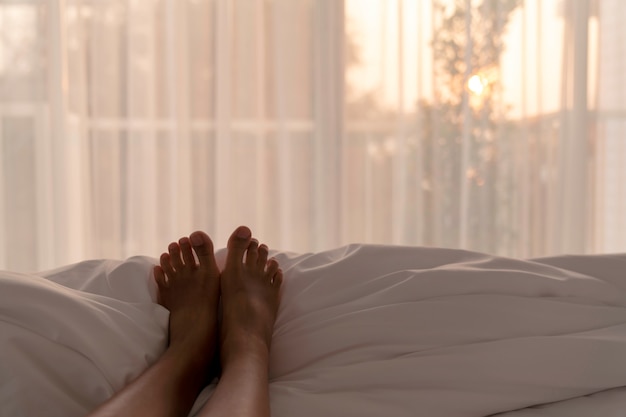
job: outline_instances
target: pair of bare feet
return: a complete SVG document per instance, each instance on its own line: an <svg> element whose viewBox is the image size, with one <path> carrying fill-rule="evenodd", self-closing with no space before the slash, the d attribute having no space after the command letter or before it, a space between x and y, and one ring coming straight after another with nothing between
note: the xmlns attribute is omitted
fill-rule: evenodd
<svg viewBox="0 0 626 417"><path fill-rule="evenodd" d="M212 242L208 235L198 231L169 245L168 252L161 255L160 264L153 269L158 288L158 302L170 311L169 334L169 349L186 356L198 366L205 367L208 374L219 344L220 361L223 375L243 357L252 357L268 366L270 344L279 302L279 290L284 276L276 260L268 258L268 247L254 239L249 228L240 225L232 234L227 245L228 252L225 267L221 272L217 266ZM218 308L221 296L222 319L218 326Z"/></svg>
<svg viewBox="0 0 626 417"><path fill-rule="evenodd" d="M279 290L284 276L275 259L268 259L268 248L252 238L249 228L242 226L235 230L229 239L226 264L221 272L217 266L210 238L204 232L196 232L169 245L168 252L161 256L159 265L153 269L158 288L158 302L170 311L169 328L169 346L160 358L141 374L90 413L90 417L179 417L187 416L197 396L208 381L218 346L221 371L219 382L212 395L199 412L197 417L270 417L268 376L270 343L279 303ZM218 311L221 296L222 320L218 325Z"/></svg>

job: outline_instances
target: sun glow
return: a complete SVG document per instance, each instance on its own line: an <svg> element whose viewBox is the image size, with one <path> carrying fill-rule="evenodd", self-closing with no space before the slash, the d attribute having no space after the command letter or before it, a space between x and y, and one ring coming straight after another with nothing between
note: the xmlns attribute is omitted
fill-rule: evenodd
<svg viewBox="0 0 626 417"><path fill-rule="evenodd" d="M489 82L487 78L477 74L470 77L467 83L468 88L471 93L477 96L481 96L488 86Z"/></svg>

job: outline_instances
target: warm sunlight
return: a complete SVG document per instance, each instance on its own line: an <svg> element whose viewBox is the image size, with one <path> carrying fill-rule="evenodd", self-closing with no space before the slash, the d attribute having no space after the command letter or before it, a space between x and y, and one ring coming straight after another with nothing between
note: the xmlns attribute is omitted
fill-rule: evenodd
<svg viewBox="0 0 626 417"><path fill-rule="evenodd" d="M346 0L345 6L347 35L355 46L358 61L347 70L347 84L355 90L355 94L371 94L387 107L401 106L404 111L413 111L419 98L431 99L433 92L433 53L431 45L433 34L432 2L363 0ZM513 118L526 117L540 112L555 111L559 108L561 97L558 92L561 78L562 55L553 53L563 41L563 20L562 11L558 1L528 2L512 12L504 37L504 47L499 66L499 74L503 97ZM485 87L493 81L488 77L477 74L466 86L476 96L483 94ZM421 21L419 25L412 24L417 20ZM594 71L593 62L589 71ZM541 31L533 31L536 26Z"/></svg>
<svg viewBox="0 0 626 417"><path fill-rule="evenodd" d="M469 78L467 85L470 92L477 96L481 96L485 89L488 85L488 80L480 75L474 75Z"/></svg>
<svg viewBox="0 0 626 417"><path fill-rule="evenodd" d="M414 1L346 0L345 5L347 35L355 46L358 62L347 70L347 83L361 94L372 93L387 106L400 106L407 111L413 110L419 97L432 97L432 54L425 52L430 50L429 44L432 36L432 21L423 18L431 14L431 2ZM420 25L415 24L416 18L420 19Z"/></svg>
<svg viewBox="0 0 626 417"><path fill-rule="evenodd" d="M248 224L272 246L305 252L356 242L460 247L509 256L534 257L559 252L617 251L626 248L626 171L624 54L626 0L298 0L66 1L0 0L0 214L0 268L27 270L49 268L91 257L118 257L156 253L175 235L197 229L210 230L217 242L225 242L234 225Z"/></svg>

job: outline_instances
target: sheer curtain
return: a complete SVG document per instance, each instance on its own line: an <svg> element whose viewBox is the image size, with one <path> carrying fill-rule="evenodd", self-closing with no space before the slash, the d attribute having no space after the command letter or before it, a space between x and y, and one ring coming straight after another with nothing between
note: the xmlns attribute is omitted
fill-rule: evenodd
<svg viewBox="0 0 626 417"><path fill-rule="evenodd" d="M626 3L616 0L425 0L12 0L0 6L0 268L17 270L43 269L88 258L121 258L138 254L157 256L169 242L198 228L208 232L220 248L233 228L244 223L272 247L295 251L321 250L352 242L367 242L458 247L525 258L563 252L626 251L626 171L624 57Z"/></svg>

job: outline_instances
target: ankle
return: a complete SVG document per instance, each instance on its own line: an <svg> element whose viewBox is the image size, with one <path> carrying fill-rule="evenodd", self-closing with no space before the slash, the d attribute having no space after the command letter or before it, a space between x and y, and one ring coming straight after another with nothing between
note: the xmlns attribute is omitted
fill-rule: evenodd
<svg viewBox="0 0 626 417"><path fill-rule="evenodd" d="M177 361L179 361L182 366L192 366L199 369L203 369L208 368L215 356L216 348L213 340L213 344L206 342L199 343L199 342L190 338L189 339L172 344L168 347L165 353L169 356L175 357Z"/></svg>
<svg viewBox="0 0 626 417"><path fill-rule="evenodd" d="M262 338L251 335L229 335L224 338L220 348L222 367L225 368L232 363L248 363L252 362L262 364L266 367L269 362L269 346Z"/></svg>

